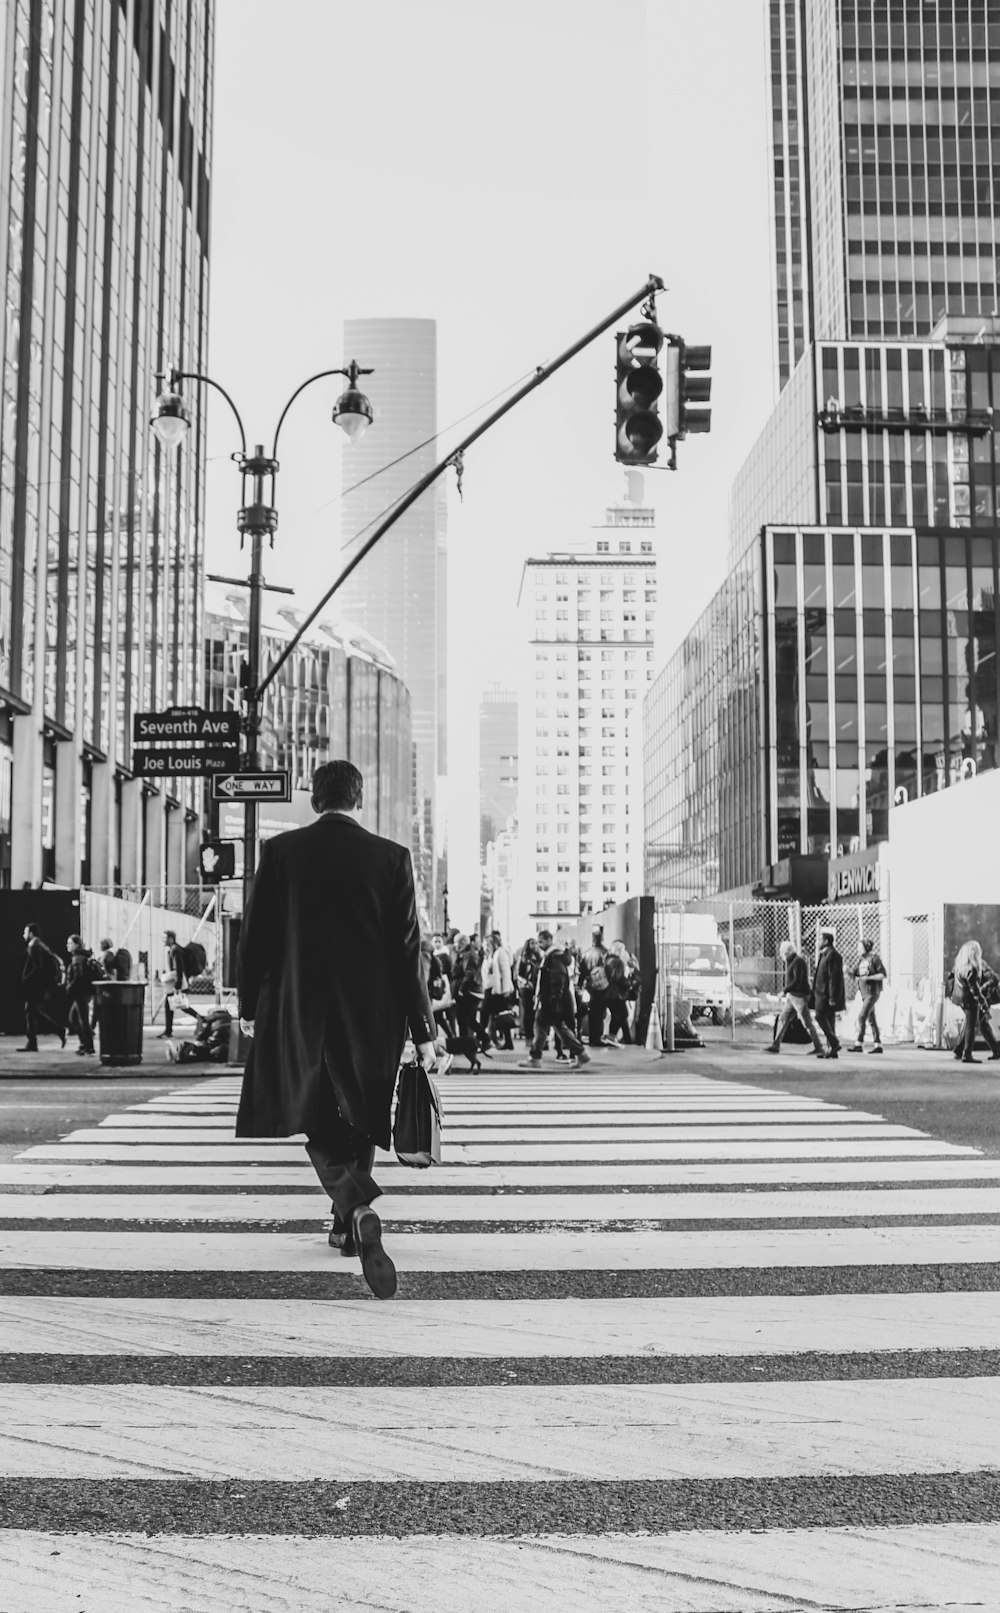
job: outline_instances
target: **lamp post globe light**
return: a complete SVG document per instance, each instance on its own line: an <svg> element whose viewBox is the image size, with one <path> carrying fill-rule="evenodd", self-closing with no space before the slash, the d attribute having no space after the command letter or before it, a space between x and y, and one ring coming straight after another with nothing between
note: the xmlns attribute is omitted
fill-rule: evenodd
<svg viewBox="0 0 1000 1613"><path fill-rule="evenodd" d="M239 764L250 772L257 767L260 718L261 605L264 590L263 549L265 537L272 541L279 522L274 504L278 440L286 415L299 394L315 382L334 375L346 377L348 385L335 404L331 419L343 430L349 442L357 442L372 421L373 411L369 399L358 387L358 377L374 373L353 360L345 367L326 370L311 376L292 393L279 416L270 457L259 443L249 455L242 420L233 400L220 384L207 375L173 369L155 378L162 383L149 425L164 449L180 448L190 428L191 416L179 390L183 381L211 387L226 399L240 432L240 453L233 455L241 475L241 505L236 519L239 533L251 539L250 570L246 585L249 590L248 652L239 677L245 711L242 726L245 742ZM257 802L244 802L244 911L248 900L257 859ZM270 482L265 498L265 478Z"/></svg>

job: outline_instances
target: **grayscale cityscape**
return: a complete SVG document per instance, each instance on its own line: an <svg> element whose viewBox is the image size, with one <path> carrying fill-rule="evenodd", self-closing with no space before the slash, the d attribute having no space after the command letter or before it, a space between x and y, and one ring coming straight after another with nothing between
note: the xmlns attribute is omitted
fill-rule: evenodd
<svg viewBox="0 0 1000 1613"><path fill-rule="evenodd" d="M605 1613L1000 1612L1000 0L382 0L0 0L0 1613Z"/></svg>

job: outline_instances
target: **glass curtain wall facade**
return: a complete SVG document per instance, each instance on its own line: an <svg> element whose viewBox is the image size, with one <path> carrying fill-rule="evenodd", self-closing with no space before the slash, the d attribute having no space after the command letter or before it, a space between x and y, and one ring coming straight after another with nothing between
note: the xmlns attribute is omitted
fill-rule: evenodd
<svg viewBox="0 0 1000 1613"><path fill-rule="evenodd" d="M771 87L777 370L784 386L811 340L926 337L944 314L990 315L996 305L999 185L993 153L1000 116L1000 9L994 0L768 0Z"/></svg>
<svg viewBox="0 0 1000 1613"><path fill-rule="evenodd" d="M437 486L423 496L363 561L339 595L345 614L386 646L411 694L415 751L412 848L416 872L430 895L432 912L438 907L445 877L434 855L437 781L446 771L446 509L443 491ZM375 410L375 424L344 458L341 534L345 562L386 512L437 460L437 360L436 321L425 319L370 318L344 321L344 355L375 371L362 382Z"/></svg>
<svg viewBox="0 0 1000 1613"><path fill-rule="evenodd" d="M290 770L293 790L310 790L315 769L330 759L347 758L366 776L363 822L370 830L407 846L411 843L412 742L409 694L386 651L365 635L320 622L298 645L264 695L260 746L270 765ZM211 710L242 710L238 675L249 646L245 599L235 598L220 609L207 611L204 644L204 704ZM301 618L289 610L280 622L264 623L262 642L263 676L276 661Z"/></svg>
<svg viewBox="0 0 1000 1613"><path fill-rule="evenodd" d="M755 883L766 855L765 822L764 631L761 548L751 546L674 655L652 683L643 707L644 843L644 891L665 902L685 900Z"/></svg>
<svg viewBox="0 0 1000 1613"><path fill-rule="evenodd" d="M132 717L138 711L196 702L200 690L204 453L204 419L196 411L187 452L167 458L147 428L155 373L171 364L203 369L207 344L214 0L9 0L3 9L0 234L4 312L0 343L0 777L13 768L14 809L7 843L0 789L0 878L17 884L163 881L159 849L171 841L151 822L157 811L166 821L168 801L130 776ZM170 792L177 822L194 818L196 787L180 780ZM153 866L142 866L144 844L154 848Z"/></svg>

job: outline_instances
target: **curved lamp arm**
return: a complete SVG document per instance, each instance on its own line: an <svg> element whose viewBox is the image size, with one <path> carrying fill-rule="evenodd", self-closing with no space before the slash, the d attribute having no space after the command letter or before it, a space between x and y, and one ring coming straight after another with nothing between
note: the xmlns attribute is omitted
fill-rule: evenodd
<svg viewBox="0 0 1000 1613"><path fill-rule="evenodd" d="M246 458L247 451L245 430L238 410L233 400L227 391L217 382L210 377L196 372L184 372L177 370L170 370L167 379L172 387L179 381L190 380L210 386L219 392L226 400L236 420L240 434L242 457Z"/></svg>
<svg viewBox="0 0 1000 1613"><path fill-rule="evenodd" d="M347 372L342 368L335 368L317 373L306 380L296 389L288 400L279 418L275 432L271 458L276 461L280 432L285 419L293 403L303 391L315 382L321 379L336 375L344 376Z"/></svg>

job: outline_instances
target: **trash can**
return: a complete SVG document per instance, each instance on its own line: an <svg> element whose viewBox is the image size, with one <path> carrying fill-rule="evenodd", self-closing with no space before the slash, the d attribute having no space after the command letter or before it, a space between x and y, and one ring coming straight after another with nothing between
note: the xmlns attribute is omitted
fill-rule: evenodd
<svg viewBox="0 0 1000 1613"><path fill-rule="evenodd" d="M141 1064L143 1055L143 1026L145 983L107 981L98 983L95 988L97 1004L101 1064L115 1066L129 1066Z"/></svg>

